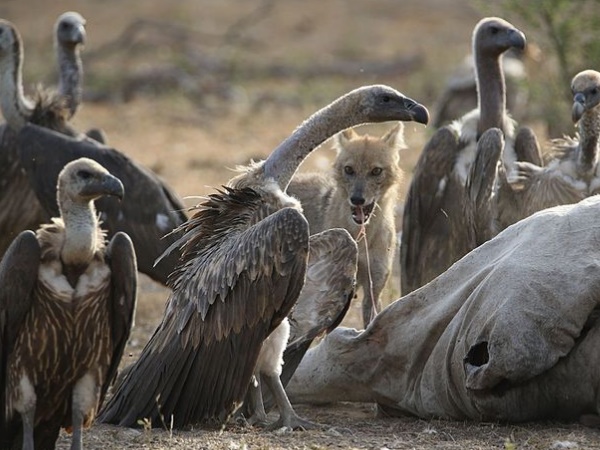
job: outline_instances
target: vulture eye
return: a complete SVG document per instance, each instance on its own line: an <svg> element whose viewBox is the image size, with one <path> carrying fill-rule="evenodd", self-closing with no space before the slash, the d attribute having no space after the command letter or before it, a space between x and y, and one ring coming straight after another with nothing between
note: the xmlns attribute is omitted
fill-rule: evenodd
<svg viewBox="0 0 600 450"><path fill-rule="evenodd" d="M382 96L382 102L385 103L389 103L391 101L391 97L387 94Z"/></svg>
<svg viewBox="0 0 600 450"><path fill-rule="evenodd" d="M596 87L592 88L590 92L592 95L596 95L598 93L598 89L599 88Z"/></svg>
<svg viewBox="0 0 600 450"><path fill-rule="evenodd" d="M65 22L62 22L60 25L61 29L64 29L62 30L69 28L69 24Z"/></svg>
<svg viewBox="0 0 600 450"><path fill-rule="evenodd" d="M79 177L85 180L86 180L92 177L92 173L86 170L81 170L77 172L78 177Z"/></svg>
<svg viewBox="0 0 600 450"><path fill-rule="evenodd" d="M383 170L382 168L378 167L371 169L371 175L376 176L378 176L382 174Z"/></svg>
<svg viewBox="0 0 600 450"><path fill-rule="evenodd" d="M354 170L351 166L344 166L344 173L348 175L354 175L355 171Z"/></svg>
<svg viewBox="0 0 600 450"><path fill-rule="evenodd" d="M494 26L493 25L490 29L491 33L494 35L498 33L500 31L498 27Z"/></svg>

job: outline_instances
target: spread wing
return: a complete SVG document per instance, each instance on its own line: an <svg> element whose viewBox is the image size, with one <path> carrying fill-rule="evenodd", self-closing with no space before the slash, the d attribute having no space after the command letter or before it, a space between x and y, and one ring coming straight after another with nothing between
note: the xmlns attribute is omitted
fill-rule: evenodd
<svg viewBox="0 0 600 450"><path fill-rule="evenodd" d="M441 273L464 254L464 243L459 239L454 239L453 235L459 236L462 231L457 226L463 217L465 195L464 188L453 174L454 166L461 148L457 134L448 127L443 127L436 132L425 146L416 165L405 203L401 241L401 293L405 295L423 285Z"/></svg>
<svg viewBox="0 0 600 450"><path fill-rule="evenodd" d="M308 224L299 211L289 208L282 209L248 227L238 223L246 220L250 202L260 203L260 198L245 198L230 192L221 196L212 196L212 203L204 212L206 217L183 238L186 242L183 252L187 259L174 275L173 291L162 322L137 361L121 382L100 416L101 421L134 427L139 417L149 417L157 427L172 417L177 428L210 420L224 421L244 398L264 339L287 315L298 297L304 281L308 251ZM220 201L228 204L221 209ZM193 232L208 235L198 237Z"/></svg>
<svg viewBox="0 0 600 450"><path fill-rule="evenodd" d="M20 233L9 247L0 263L0 433L0 444L0 448L7 448L2 439L10 439L15 429L15 425L7 423L4 405L6 405L5 393L8 360L18 335L22 323L32 304L32 292L37 280L40 257L40 247L34 233L28 230Z"/></svg>
<svg viewBox="0 0 600 450"><path fill-rule="evenodd" d="M176 235L165 236L187 219L183 211L185 207L170 188L154 173L136 163L120 152L91 139L75 139L41 127L29 124L18 135L20 163L27 173L31 185L43 207L51 217L58 216L58 207L56 201L56 183L58 175L66 163L81 157L88 157L100 163L112 174L120 179L125 189L125 197L121 203L113 197L105 197L96 201L96 206L101 215L103 226L109 230L109 238L118 231L122 231L129 235L133 241L137 257L138 269L155 280L165 284L168 276L178 261L178 252L173 252L154 267L154 261L173 242L177 239Z"/></svg>
<svg viewBox="0 0 600 450"><path fill-rule="evenodd" d="M104 381L100 398L101 405L108 388L116 376L118 367L134 321L137 290L137 268L134 248L130 238L124 233L118 232L112 238L107 249L106 259L111 268L111 312L112 356L111 363Z"/></svg>

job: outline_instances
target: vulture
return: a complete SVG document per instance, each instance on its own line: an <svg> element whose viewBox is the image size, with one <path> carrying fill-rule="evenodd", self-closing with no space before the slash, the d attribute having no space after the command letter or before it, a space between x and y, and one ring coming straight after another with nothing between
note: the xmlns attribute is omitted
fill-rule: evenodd
<svg viewBox="0 0 600 450"><path fill-rule="evenodd" d="M95 160L121 180L128 194L122 203L111 197L99 199L96 205L111 238L118 231L126 232L134 243L138 260L138 269L158 282L165 283L177 260L178 254L174 252L158 266L154 266L154 261L176 238L175 234L163 240L164 236L186 220L185 207L172 190L156 175L119 152L75 132L66 121L69 115L64 98L55 92L38 91L36 102L23 95L22 76L23 46L17 29L8 21L0 20L0 77L3 88L0 94L0 104L6 123L0 130L0 256L4 253L14 238L23 230L36 228L58 214L56 198L56 183L58 174L68 162L83 157Z"/></svg>
<svg viewBox="0 0 600 450"><path fill-rule="evenodd" d="M81 104L83 93L83 66L81 58L81 51L86 41L85 19L77 12L68 11L60 15L55 23L54 36L56 55L59 74L58 94L64 98L65 105L69 112L69 118L73 117ZM87 136L101 143L107 143L106 135L103 130L98 128L93 128L86 132Z"/></svg>
<svg viewBox="0 0 600 450"><path fill-rule="evenodd" d="M498 128L504 133L505 143L502 153L503 164L509 172L518 155L532 153L531 149L515 149L513 145L515 124L506 111L506 97L501 55L511 48L524 49L526 41L524 34L502 18L490 17L483 19L475 26L472 39L477 81L478 107L450 125L440 128L425 146L416 165L405 203L401 241L401 291L404 295L418 288L437 276L473 248L467 229L471 226L465 223L466 183L476 155L477 140L489 128ZM509 195L504 202L510 203L512 199ZM531 133L525 127L520 133ZM530 142L521 138L518 142Z"/></svg>
<svg viewBox="0 0 600 450"><path fill-rule="evenodd" d="M413 121L428 113L424 107L388 86L374 85L361 87L342 96L307 119L263 161L247 166L222 189L210 195L198 208L197 213L179 228L184 235L170 248L181 248L181 261L168 281L172 291L162 321L143 350L139 359L116 386L114 393L99 415L99 421L126 426L136 426L140 417L149 418L153 427L172 422L175 429L198 424L223 423L241 405L253 377L265 377L281 414L275 426L302 428L312 425L296 416L280 381L281 357L289 332L286 318L296 302L304 285L309 255L309 228L298 201L286 194L287 187L298 167L311 151L335 133L358 124L398 120Z"/></svg>
<svg viewBox="0 0 600 450"><path fill-rule="evenodd" d="M72 450L82 449L82 427L90 425L114 377L133 323L137 282L135 254L131 240L123 233L118 233L107 243L93 204L94 199L107 195L123 198L123 184L95 161L82 158L65 165L58 178L58 199L60 215L34 232L29 230L21 232L9 247L0 264L0 448L17 448L20 440L24 450L53 448L61 427L73 429ZM22 435L18 432L22 422Z"/></svg>
<svg viewBox="0 0 600 450"><path fill-rule="evenodd" d="M598 163L600 155L600 73L593 70L585 70L573 76L571 88L573 94L572 119L578 128L578 136L574 138L568 137L553 140L544 165L527 162L518 162L512 183L522 192L522 202L521 218L528 216L539 210L562 204L576 203L585 198L600 192L600 167Z"/></svg>
<svg viewBox="0 0 600 450"><path fill-rule="evenodd" d="M86 23L85 19L77 12L67 12L60 15L55 24L54 31L54 39L56 55L59 71L59 75L58 94L64 98L65 106L68 110L70 119L74 116L81 102L83 89L82 84L83 70L80 52L85 43L86 35L85 25Z"/></svg>
<svg viewBox="0 0 600 450"><path fill-rule="evenodd" d="M432 125L436 128L446 125L477 107L477 88L473 54L464 58L462 62L448 79L444 90L436 103L433 114ZM503 54L502 67L507 88L506 95L506 106L513 117L519 118L523 116L527 101L528 94L524 86L527 77L525 66L523 62L524 52L515 48L511 48Z"/></svg>

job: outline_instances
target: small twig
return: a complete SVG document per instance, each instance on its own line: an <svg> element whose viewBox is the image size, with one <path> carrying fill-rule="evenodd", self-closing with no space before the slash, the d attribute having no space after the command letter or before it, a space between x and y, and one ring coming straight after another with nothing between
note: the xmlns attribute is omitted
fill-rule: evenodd
<svg viewBox="0 0 600 450"><path fill-rule="evenodd" d="M364 240L366 258L367 262L367 269L369 284L370 300L371 298L372 308L370 320L373 320L378 313L377 307L376 300L374 296L373 279L371 269L369 250L366 228L364 221L363 220L361 227L357 236L357 241ZM364 212L361 206L360 208L362 217L364 217Z"/></svg>

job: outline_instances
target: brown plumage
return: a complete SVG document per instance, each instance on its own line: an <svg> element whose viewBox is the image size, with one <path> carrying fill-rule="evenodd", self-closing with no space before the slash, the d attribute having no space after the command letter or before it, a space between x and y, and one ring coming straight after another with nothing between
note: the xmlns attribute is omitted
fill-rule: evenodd
<svg viewBox="0 0 600 450"><path fill-rule="evenodd" d="M405 203L401 241L401 290L404 295L427 283L445 270L457 260L473 248L468 235L464 211L466 199L465 185L477 151L477 140L489 128L498 128L504 132L506 144L502 152L503 162L509 169L516 158L513 143L515 123L506 112L505 82L502 70L501 55L510 48L524 49L525 35L503 19L492 17L482 19L475 27L473 34L473 51L476 69L478 93L478 107L450 125L440 128L425 146L417 163Z"/></svg>
<svg viewBox="0 0 600 450"><path fill-rule="evenodd" d="M173 289L162 322L143 351L141 356L117 387L114 394L101 413L100 421L134 427L139 417L148 417L156 427L172 419L176 428L212 421L223 422L243 401L252 376L266 374L281 414L278 425L294 428L307 425L293 411L279 379L281 353L286 345L280 341L264 344L268 336L288 337L280 326L298 298L304 283L309 247L308 223L302 215L297 201L284 192L299 165L312 150L338 131L361 123L394 120L420 120L428 114L425 108L388 87L378 85L360 88L343 96L309 118L264 161L247 168L230 182L226 189L210 196L193 218L181 227L184 235L173 247L182 247L182 261L169 282Z"/></svg>
<svg viewBox="0 0 600 450"><path fill-rule="evenodd" d="M528 163L517 163L517 172L512 182L520 191L523 198L520 219L542 209L562 204L576 203L586 197L600 193L600 119L600 73L593 70L585 70L574 76L571 85L573 95L572 118L578 129L578 136L574 138L567 137L553 140L551 148L546 157L544 166L533 161Z"/></svg>
<svg viewBox="0 0 600 450"><path fill-rule="evenodd" d="M25 450L53 448L61 427L73 428L73 449L81 449L81 428L91 424L115 375L133 321L136 293L136 270L133 246L127 235L118 232L106 247L105 233L100 227L92 201L103 195L123 196L123 185L99 164L89 159L80 159L67 165L59 175L58 194L61 216L42 226L36 233L24 231L17 237L0 263L0 414L1 448L14 448L21 439ZM23 427L22 437L18 435L20 421Z"/></svg>
<svg viewBox="0 0 600 450"><path fill-rule="evenodd" d="M56 198L56 182L58 174L67 163L81 157L86 157L97 161L122 181L128 194L123 202L105 198L96 203L110 238L119 231L123 231L131 237L136 249L139 270L164 285L178 258L177 251L155 268L154 262L177 237L162 238L187 219L183 204L172 190L157 176L149 170L137 164L118 151L81 136L72 129L67 121L71 114L64 95L46 92L34 101L24 96L21 78L23 52L21 39L17 30L10 22L0 20L0 105L7 124L0 128L0 256L15 238L24 229L34 229L59 213Z"/></svg>

